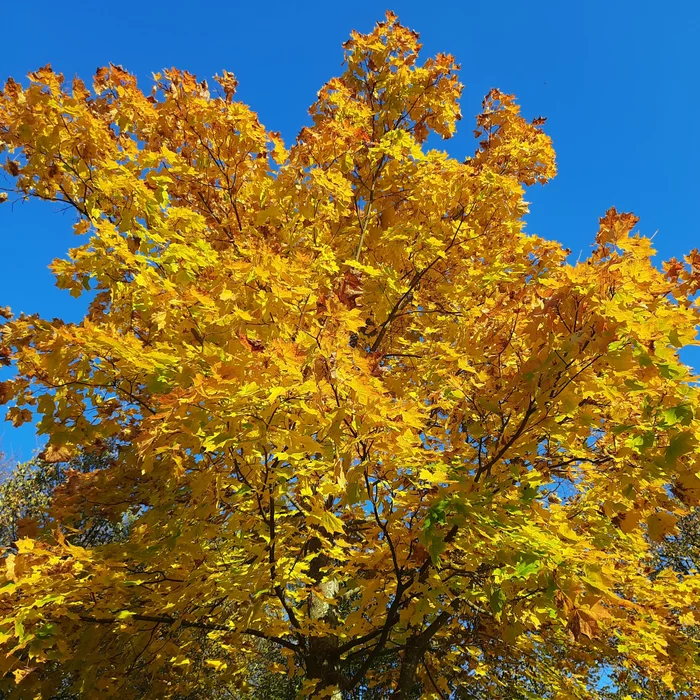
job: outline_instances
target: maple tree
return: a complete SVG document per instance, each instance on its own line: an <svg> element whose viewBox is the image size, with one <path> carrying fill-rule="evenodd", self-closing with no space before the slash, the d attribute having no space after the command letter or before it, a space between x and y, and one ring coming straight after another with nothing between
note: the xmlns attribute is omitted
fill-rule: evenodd
<svg viewBox="0 0 700 700"><path fill-rule="evenodd" d="M700 691L696 621L700 585L694 569L655 568L655 546L700 499L698 388L677 350L697 341L700 252L655 268L650 240L632 233L638 219L611 208L603 218L589 258L570 264L563 246L524 231L525 188L555 175L554 153L540 118L528 122L511 96L493 89L476 121L477 151L462 162L426 145L431 133L449 139L460 117L457 65L445 54L418 64L419 38L390 14L367 35L354 32L345 46L345 72L325 85L311 109L312 120L289 149L234 97L236 80L224 71L215 94L185 71L165 70L148 96L120 66L98 69L92 94L78 78L69 85L47 66L32 74L27 88L9 79L0 98L0 150L6 153L7 195L58 202L74 209L83 243L52 265L59 287L91 297L90 310L78 325L2 311L0 358L17 372L0 386L0 398L16 426L39 414L38 431L49 439L42 460L59 465L81 453L104 456L100 469L70 470L51 496L50 511L7 548L0 580L0 683L17 697L50 697L67 682L84 697L110 697L138 687L142 697L186 697L194 689L243 688L261 643L279 648L267 670L300 678L303 696L338 698L378 684L397 697L446 697L476 688L482 697L595 697L602 670L642 694L649 683L689 699ZM92 543L80 538L94 523L130 523L126 537Z"/></svg>

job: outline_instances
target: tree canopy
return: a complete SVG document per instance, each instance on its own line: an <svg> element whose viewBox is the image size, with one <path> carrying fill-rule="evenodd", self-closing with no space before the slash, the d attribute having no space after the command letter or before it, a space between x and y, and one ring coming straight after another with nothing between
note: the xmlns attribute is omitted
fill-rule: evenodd
<svg viewBox="0 0 700 700"><path fill-rule="evenodd" d="M345 47L345 71L321 88L306 126L289 149L235 98L236 80L224 70L214 90L185 71L163 71L148 94L118 65L97 70L92 92L77 78L70 83L47 66L30 75L26 87L9 79L0 96L0 147L8 180L6 197L57 202L75 211L80 244L52 266L59 287L91 299L85 319L76 324L2 311L0 357L16 374L0 385L9 420L18 425L38 415L45 464L61 464L89 454L98 467L66 470L42 518L28 519L5 552L0 579L0 686L16 697L50 698L67 683L82 697L182 698L211 689L247 687L252 659L269 661L265 671L297 677L304 696L340 698L379 685L397 697L591 698L604 679L631 680L630 697L698 697L700 672L696 631L700 583L693 565L682 569L657 555L654 543L675 534L677 520L700 502L700 416L696 376L679 360L678 349L697 342L700 252L655 267L650 239L632 233L638 219L611 209L602 217L591 255L572 263L561 245L525 231L525 188L555 176L554 151L541 119L525 120L513 96L492 89L476 119L476 153L460 161L431 145L455 133L461 88L451 55L418 62L419 37L390 14L367 35L353 32ZM86 539L87 530L109 522L121 536ZM276 651L261 658L260 643Z"/></svg>

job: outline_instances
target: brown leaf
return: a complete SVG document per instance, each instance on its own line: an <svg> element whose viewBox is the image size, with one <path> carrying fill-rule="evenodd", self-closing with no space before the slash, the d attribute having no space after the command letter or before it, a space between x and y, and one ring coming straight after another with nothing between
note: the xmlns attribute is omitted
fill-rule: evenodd
<svg viewBox="0 0 700 700"><path fill-rule="evenodd" d="M247 349L252 352L261 352L265 350L265 346L260 340L248 337L246 333L242 330L239 330L238 334L238 338Z"/></svg>
<svg viewBox="0 0 700 700"><path fill-rule="evenodd" d="M15 406L9 409L7 415L7 419L11 420L14 427L18 427L32 420L32 414L30 410L25 408L21 409Z"/></svg>
<svg viewBox="0 0 700 700"><path fill-rule="evenodd" d="M598 630L598 626L594 617L582 610L576 610L569 622L568 627L577 642L582 635L592 639L595 637Z"/></svg>
<svg viewBox="0 0 700 700"><path fill-rule="evenodd" d="M664 273L669 280L673 282L677 282L679 277L685 269L683 263L676 258L671 258L671 259L663 263Z"/></svg>
<svg viewBox="0 0 700 700"><path fill-rule="evenodd" d="M612 207L607 211L605 216L599 219L600 226L599 231L596 237L596 242L600 245L611 243L615 246L621 238L626 238L634 227L639 221L638 217L631 213L618 213L615 207Z"/></svg>
<svg viewBox="0 0 700 700"><path fill-rule="evenodd" d="M48 463L68 462L74 455L74 450L67 446L62 446L48 445L46 449L39 454L39 458Z"/></svg>
<svg viewBox="0 0 700 700"><path fill-rule="evenodd" d="M234 74L223 69L221 76L215 76L215 78L224 90L224 93L226 101L230 101L235 93L238 85L238 82L234 76Z"/></svg>
<svg viewBox="0 0 700 700"><path fill-rule="evenodd" d="M32 518L26 517L18 519L16 523L18 535L21 538L34 538L37 536L39 529L37 521Z"/></svg>
<svg viewBox="0 0 700 700"><path fill-rule="evenodd" d="M382 352L376 352L368 355L368 360L370 368L371 375L375 377L381 378L389 371L388 367L382 365L381 362L384 356Z"/></svg>
<svg viewBox="0 0 700 700"><path fill-rule="evenodd" d="M329 379L330 375L328 366L325 358L321 356L314 359L314 373L317 381L325 380Z"/></svg>
<svg viewBox="0 0 700 700"><path fill-rule="evenodd" d="M660 542L666 536L676 532L677 517L670 513L663 511L650 515L647 519L648 534L653 541Z"/></svg>
<svg viewBox="0 0 700 700"><path fill-rule="evenodd" d="M634 530L637 526L642 517L642 512L639 510L633 509L615 516L611 521L624 532L628 533Z"/></svg>
<svg viewBox="0 0 700 700"><path fill-rule="evenodd" d="M10 381L0 382L0 405L5 404L10 401L13 395L12 384Z"/></svg>
<svg viewBox="0 0 700 700"><path fill-rule="evenodd" d="M672 488L673 493L686 505L700 505L700 479L693 472L682 472L676 480Z"/></svg>
<svg viewBox="0 0 700 700"><path fill-rule="evenodd" d="M346 270L337 293L339 300L349 309L353 309L360 306L358 300L362 293L362 279L360 274L353 270Z"/></svg>

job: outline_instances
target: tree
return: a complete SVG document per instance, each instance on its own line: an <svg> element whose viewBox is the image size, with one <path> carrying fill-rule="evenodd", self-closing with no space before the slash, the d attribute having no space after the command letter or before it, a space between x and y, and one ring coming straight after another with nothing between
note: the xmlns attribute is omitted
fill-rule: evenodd
<svg viewBox="0 0 700 700"><path fill-rule="evenodd" d="M85 472L109 467L110 454L108 450L98 456L83 454L77 455L68 465L46 462L37 456L27 462L15 464L8 461L3 466L0 482L0 547L13 554L17 551L16 540L36 536L39 531L50 526L50 505L53 492L65 483L68 473L72 471ZM103 519L98 519L82 525L73 535L74 542L82 546L95 546L106 542L123 540L127 536L128 522L113 523ZM74 679L61 673L60 665L55 661L39 673L47 671L54 676L52 700L76 700L77 696L69 691ZM0 690L0 699L7 696ZM63 676L57 684L55 678Z"/></svg>
<svg viewBox="0 0 700 700"><path fill-rule="evenodd" d="M50 529L52 524L50 509L52 497L56 489L63 487L71 474L92 472L96 470L109 468L115 455L111 449L102 450L99 454L78 453L68 464L44 461L40 456L23 463L5 466L0 485L0 547L13 547L16 540L36 536L40 530ZM91 519L86 522L79 522L72 539L82 546L96 546L109 541L119 541L127 538L129 521L111 522L105 519Z"/></svg>
<svg viewBox="0 0 700 700"><path fill-rule="evenodd" d="M478 150L462 163L426 145L431 133L448 139L459 121L457 66L449 55L417 63L418 37L390 14L369 35L354 33L345 45L346 71L322 87L306 127L290 150L233 96L237 84L230 72L218 77L218 95L187 72L165 71L147 97L122 67L98 70L92 95L77 78L70 86L47 66L31 75L28 88L8 80L0 102L0 145L7 153L8 195L54 201L74 209L83 243L52 265L59 285L75 295L94 294L87 316L77 325L5 313L0 351L18 372L0 390L16 425L38 412L49 464L114 446L117 454L106 469L72 473L52 497L50 522L7 553L0 591L0 671L19 697L48 697L67 674L83 697L114 696L138 683L142 697L185 697L195 689L242 688L261 643L279 650L266 669L299 678L307 697L363 696L377 683L397 697L595 697L603 671L658 681L682 698L697 695L700 660L692 634L700 587L694 571L655 573L653 541L673 533L677 518L700 501L698 390L677 349L697 341L700 252L655 268L650 240L632 233L636 217L608 210L589 258L571 265L562 246L524 231L525 188L555 175L554 154L540 118L527 122L512 96L492 90L477 121ZM92 521L133 519L126 541L81 546L76 539Z"/></svg>
<svg viewBox="0 0 700 700"><path fill-rule="evenodd" d="M74 471L84 472L108 468L112 455L107 451L96 458L92 455L79 454L67 464L49 463L38 457L24 463L12 464L8 462L2 466L4 474L0 486L0 546L16 552L16 540L29 534L35 534L40 527L46 528L50 520L50 505L53 492L64 485L69 474ZM258 657L249 656L246 680L251 689L244 700L294 700L297 682L269 672L269 667L281 660L278 647L260 639ZM73 542L83 546L93 547L108 542L122 541L128 536L129 522L111 523L105 520L96 520L82 526L73 536ZM76 679L65 674L58 663L54 661L54 668L42 669L38 673L54 673L52 700L77 700L81 696L71 691ZM142 678L127 688L129 697L141 697L148 688ZM206 662L208 647L206 640L194 654L200 664ZM224 685L209 695L214 698L231 698L231 691ZM198 697L198 688L191 695L193 700ZM0 690L0 699L6 696Z"/></svg>

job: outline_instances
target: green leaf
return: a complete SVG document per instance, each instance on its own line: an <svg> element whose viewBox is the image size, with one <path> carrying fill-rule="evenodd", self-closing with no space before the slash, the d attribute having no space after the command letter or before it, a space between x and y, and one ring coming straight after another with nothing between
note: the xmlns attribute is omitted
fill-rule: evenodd
<svg viewBox="0 0 700 700"><path fill-rule="evenodd" d="M347 488L346 492L347 496L347 500L350 505L354 505L362 500L363 491L362 486L359 482L355 481L351 481L347 483Z"/></svg>
<svg viewBox="0 0 700 700"><path fill-rule="evenodd" d="M525 579L529 578L531 574L538 572L542 567L540 559L528 562L524 561L519 563L515 568L515 577L521 579Z"/></svg>
<svg viewBox="0 0 700 700"><path fill-rule="evenodd" d="M40 639L45 639L56 635L58 628L55 623L46 623L39 628L36 632L36 637Z"/></svg>
<svg viewBox="0 0 700 700"><path fill-rule="evenodd" d="M685 426L689 425L694 416L692 407L686 404L681 404L663 411L663 418L665 423L670 426L678 424Z"/></svg>
<svg viewBox="0 0 700 700"><path fill-rule="evenodd" d="M15 629L15 636L17 637L20 644L24 642L25 638L25 631L23 623L23 618L19 617L15 619L14 627Z"/></svg>
<svg viewBox="0 0 700 700"><path fill-rule="evenodd" d="M446 547L444 540L438 536L430 539L428 543L428 549L433 565L439 568L439 559Z"/></svg>
<svg viewBox="0 0 700 700"><path fill-rule="evenodd" d="M677 367L668 363L662 363L657 365L658 371L661 376L667 379L674 379L681 375L681 371Z"/></svg>
<svg viewBox="0 0 700 700"><path fill-rule="evenodd" d="M166 393L171 389L170 383L161 375L149 377L146 384L149 391L156 394Z"/></svg>
<svg viewBox="0 0 700 700"><path fill-rule="evenodd" d="M665 460L668 465L675 463L679 457L691 451L695 443L695 440L691 432L685 431L673 437L665 452Z"/></svg>
<svg viewBox="0 0 700 700"><path fill-rule="evenodd" d="M492 588L489 598L489 603L492 613L499 618L504 608L506 599L503 591L500 587Z"/></svg>

